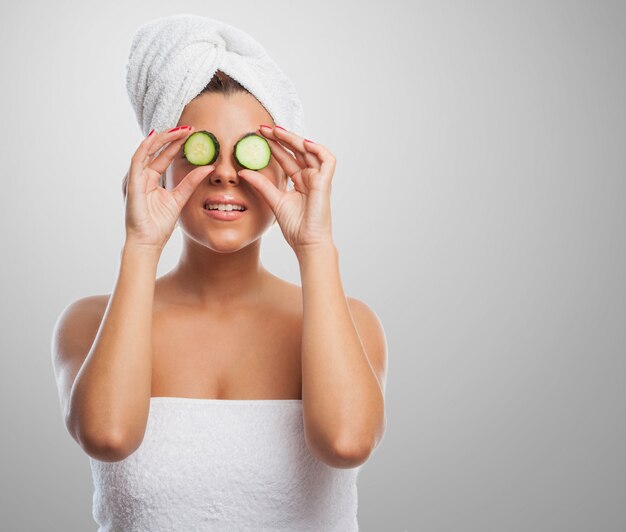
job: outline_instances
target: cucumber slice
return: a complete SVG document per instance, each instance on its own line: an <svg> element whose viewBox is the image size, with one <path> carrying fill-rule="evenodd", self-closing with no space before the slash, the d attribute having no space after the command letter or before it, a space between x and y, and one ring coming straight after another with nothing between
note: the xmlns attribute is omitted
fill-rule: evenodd
<svg viewBox="0 0 626 532"><path fill-rule="evenodd" d="M184 144L183 149L185 157L191 164L198 165L208 165L213 163L218 158L220 146L216 137L210 132L202 130L195 132L188 137Z"/></svg>
<svg viewBox="0 0 626 532"><path fill-rule="evenodd" d="M235 158L240 165L251 170L258 170L267 166L270 161L271 152L269 144L265 138L255 133L249 133L242 137L236 144L234 148L234 154Z"/></svg>

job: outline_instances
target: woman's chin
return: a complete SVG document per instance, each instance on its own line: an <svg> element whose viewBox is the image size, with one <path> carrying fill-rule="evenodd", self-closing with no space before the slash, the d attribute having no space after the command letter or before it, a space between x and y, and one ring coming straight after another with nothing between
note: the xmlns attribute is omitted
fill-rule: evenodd
<svg viewBox="0 0 626 532"><path fill-rule="evenodd" d="M224 253L224 254L237 252L249 246L260 238L260 235L250 238L250 234L246 234L233 230L221 231L220 234L211 234L211 238L203 240L205 247L216 253Z"/></svg>
<svg viewBox="0 0 626 532"><path fill-rule="evenodd" d="M209 226L205 225L201 227L194 224L193 229L186 227L183 223L179 226L183 234L183 238L191 239L200 245L216 253L233 253L245 248L260 240L263 235L275 224L275 217L269 216L262 227L255 226L251 234L249 225L245 226L235 222L218 222L219 225L213 226Z"/></svg>

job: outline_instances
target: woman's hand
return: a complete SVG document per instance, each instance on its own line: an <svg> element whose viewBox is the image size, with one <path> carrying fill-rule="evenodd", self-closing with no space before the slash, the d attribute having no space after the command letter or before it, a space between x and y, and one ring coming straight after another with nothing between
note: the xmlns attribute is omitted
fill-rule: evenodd
<svg viewBox="0 0 626 532"><path fill-rule="evenodd" d="M201 166L189 172L173 190L169 191L159 185L160 178L180 150L182 144L192 131L193 127L182 126L182 128L151 134L142 141L132 158L128 176L126 199L126 242L135 245L161 252L174 229L182 209L198 185L215 166L211 165ZM168 143L168 145L155 157L156 152Z"/></svg>
<svg viewBox="0 0 626 532"><path fill-rule="evenodd" d="M249 182L259 191L274 213L285 239L297 254L321 246L332 244L332 233L330 199L332 179L336 165L336 160L333 154L322 145L304 139L292 132L279 128L260 127L258 131L268 140L272 154L294 184L295 189L284 192L280 190L264 175L260 172L248 169L241 170L237 173ZM288 153L290 149L294 154Z"/></svg>

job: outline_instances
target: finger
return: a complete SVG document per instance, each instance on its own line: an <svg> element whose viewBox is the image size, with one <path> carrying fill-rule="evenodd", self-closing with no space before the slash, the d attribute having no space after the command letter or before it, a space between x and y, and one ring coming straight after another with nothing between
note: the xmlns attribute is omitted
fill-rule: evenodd
<svg viewBox="0 0 626 532"><path fill-rule="evenodd" d="M187 139L193 130L193 126L185 129L181 129L173 132L169 132L163 137L164 144L169 142L155 158L151 161L147 167L151 171L156 172L160 176L170 165L175 156L180 152L180 147Z"/></svg>
<svg viewBox="0 0 626 532"><path fill-rule="evenodd" d="M248 169L244 169L237 172L238 175L242 177L251 184L263 197L276 216L277 207L282 197L285 193L278 189L265 175L260 172Z"/></svg>
<svg viewBox="0 0 626 532"><path fill-rule="evenodd" d="M148 153L149 150L158 136L158 132L157 134L154 130L144 138L133 155L132 159L136 159L142 161Z"/></svg>
<svg viewBox="0 0 626 532"><path fill-rule="evenodd" d="M199 183L203 181L207 174L213 171L215 167L214 165L205 165L197 168L189 172L176 187L172 189L171 193L180 209L184 206L197 187Z"/></svg>
<svg viewBox="0 0 626 532"><path fill-rule="evenodd" d="M290 157L295 158L299 164L301 168L311 167L315 168L319 168L320 163L310 154L305 151L300 151L294 148L285 142L282 141L273 133L279 129L274 129L266 127L260 127L258 131L269 141L273 140L275 144L283 148L288 151Z"/></svg>
<svg viewBox="0 0 626 532"><path fill-rule="evenodd" d="M276 139L269 139L269 138L265 140L273 142L275 146L281 147L285 152L289 154L289 157L294 158L298 163L302 169L312 166L316 168L320 164L316 161L311 159L307 160L303 154L285 144L282 143Z"/></svg>
<svg viewBox="0 0 626 532"><path fill-rule="evenodd" d="M309 153L303 148L301 150L297 149L291 144L280 138L274 133L277 131L282 131L278 128L273 129L267 127L260 127L259 131L269 139L271 139L279 145L293 153L292 157L295 157L302 168L310 167L313 168L320 168L320 163L315 156Z"/></svg>
<svg viewBox="0 0 626 532"><path fill-rule="evenodd" d="M148 167L143 171L146 175L146 188L145 193L150 192L154 190L160 186L161 175L156 172L152 172Z"/></svg>
<svg viewBox="0 0 626 532"><path fill-rule="evenodd" d="M279 143L269 138L266 138L273 156L278 162L288 176L292 176L306 167L294 159L294 156L284 147Z"/></svg>
<svg viewBox="0 0 626 532"><path fill-rule="evenodd" d="M182 133L191 133L193 127L186 128L180 129L174 128L170 130L161 132L157 134L160 138L155 142L146 153L143 162L143 168L148 168L152 170L150 163L159 158L161 154L168 149L163 147L168 143L172 143L180 139L185 140L189 136ZM166 170L162 170L159 175L163 173Z"/></svg>
<svg viewBox="0 0 626 532"><path fill-rule="evenodd" d="M157 133L153 133L144 139L131 159L131 165L128 190L131 191L131 180L133 181L132 190L145 193L149 189L149 185L152 190L155 178L159 179L164 170L155 176L153 171L147 167L148 163L154 158L154 154L167 143L178 138L186 138L180 133L185 133L191 130L192 128L179 129L173 128L169 130Z"/></svg>
<svg viewBox="0 0 626 532"><path fill-rule="evenodd" d="M293 151L293 152L298 153L307 161L307 165L316 168L320 168L320 163L314 155L306 150L304 146L305 142L305 139L286 129L277 126L272 130L273 138ZM265 130L268 128L262 128Z"/></svg>
<svg viewBox="0 0 626 532"><path fill-rule="evenodd" d="M146 187L145 180L146 176L143 172L145 165L144 161L148 155L149 151L154 144L157 134L153 132L152 134L145 137L131 158L131 161L128 173L127 194L136 194L134 193L145 191Z"/></svg>
<svg viewBox="0 0 626 532"><path fill-rule="evenodd" d="M327 149L323 145L315 143L311 141L305 141L304 144L306 149L316 155L322 162L320 169L320 173L330 177L331 179L336 167L336 157Z"/></svg>
<svg viewBox="0 0 626 532"><path fill-rule="evenodd" d="M291 177L292 180L294 184L294 190L301 193L308 195L308 188L304 183L304 181L302 177L302 173L298 173Z"/></svg>
<svg viewBox="0 0 626 532"><path fill-rule="evenodd" d="M320 163L314 155L308 153L306 157L296 150L295 151L290 147L283 144L277 140L266 139L270 142L274 142L272 144L285 153L289 154L289 157L293 158L295 154L295 156L302 169L308 168L319 169Z"/></svg>
<svg viewBox="0 0 626 532"><path fill-rule="evenodd" d="M175 131L171 130L160 133L161 139L150 148L144 160L144 171L146 175L145 181L146 185L144 191L146 192L151 191L158 187L162 175L169 166L174 158L180 150L180 145L186 140L193 130L193 127L184 127Z"/></svg>
<svg viewBox="0 0 626 532"><path fill-rule="evenodd" d="M306 192L307 189L302 179L302 170L307 168L306 162L302 161L296 162L292 153L278 142L271 139L267 138L273 156L279 163L285 172L288 178L294 182L294 188L300 192Z"/></svg>

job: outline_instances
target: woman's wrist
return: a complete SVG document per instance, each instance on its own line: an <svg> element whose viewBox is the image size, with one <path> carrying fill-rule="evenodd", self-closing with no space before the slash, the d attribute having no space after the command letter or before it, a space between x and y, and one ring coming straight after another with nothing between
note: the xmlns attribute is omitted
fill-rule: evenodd
<svg viewBox="0 0 626 532"><path fill-rule="evenodd" d="M336 257L338 250L333 241L327 241L327 242L298 247L295 251L296 256L300 264L323 257Z"/></svg>
<svg viewBox="0 0 626 532"><path fill-rule="evenodd" d="M154 260L158 261L162 252L162 248L130 241L126 240L122 248L121 255L124 256L133 256L144 257L150 260Z"/></svg>

